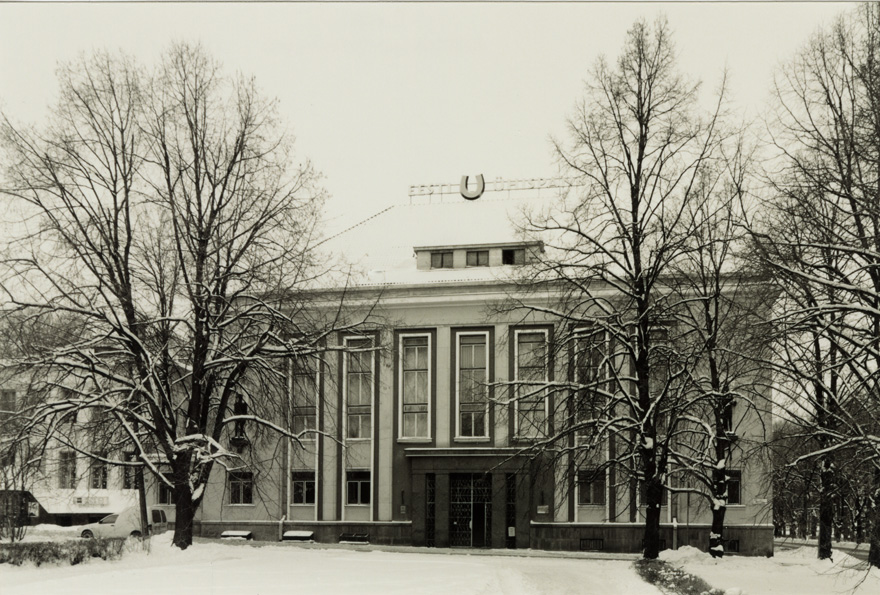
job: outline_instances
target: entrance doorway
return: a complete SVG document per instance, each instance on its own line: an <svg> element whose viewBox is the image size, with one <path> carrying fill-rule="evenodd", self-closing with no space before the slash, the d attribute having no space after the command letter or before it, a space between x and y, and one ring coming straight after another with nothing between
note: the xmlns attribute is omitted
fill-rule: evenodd
<svg viewBox="0 0 880 595"><path fill-rule="evenodd" d="M484 474L451 474L450 479L450 502L449 517L450 527L449 534L451 547L465 547L486 548L491 547L491 521L492 497L491 476Z"/></svg>

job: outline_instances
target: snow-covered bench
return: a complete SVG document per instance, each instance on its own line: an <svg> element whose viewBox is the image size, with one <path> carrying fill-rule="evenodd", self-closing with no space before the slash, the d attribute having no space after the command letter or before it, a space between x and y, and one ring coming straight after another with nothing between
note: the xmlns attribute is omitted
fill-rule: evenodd
<svg viewBox="0 0 880 595"><path fill-rule="evenodd" d="M314 541L314 535L313 531L301 530L291 530L283 533L282 537L282 541L307 541L309 542Z"/></svg>
<svg viewBox="0 0 880 595"><path fill-rule="evenodd" d="M251 531L244 531L228 530L223 532L222 531L220 538L223 539L235 539L252 540L253 536Z"/></svg>

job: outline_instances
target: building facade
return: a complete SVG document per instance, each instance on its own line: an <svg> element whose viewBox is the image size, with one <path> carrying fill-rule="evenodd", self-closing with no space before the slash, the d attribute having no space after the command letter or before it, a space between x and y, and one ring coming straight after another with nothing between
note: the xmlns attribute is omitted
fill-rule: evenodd
<svg viewBox="0 0 880 595"><path fill-rule="evenodd" d="M518 213L553 197L548 184L499 185L473 200L443 189L416 192L408 204L394 206L336 236L330 244L363 273L348 290L348 309L373 312L372 326L330 337L325 355L290 362L287 391L289 426L296 433L315 429L301 440L277 439L249 444L251 465L216 467L197 518L196 534L216 536L227 530L249 530L259 539L278 539L291 530L323 542L352 540L434 547L527 548L640 552L645 510L637 481L566 454L564 449L542 446L542 440L559 429L567 396L562 392L516 393L518 382L551 382L578 373L554 345L559 322L547 316L510 307L518 267L528 264L543 248L540 241L520 235L514 223ZM725 530L728 550L764 555L773 553L769 470L761 460L739 460L735 453L730 470L730 494ZM712 515L705 497L668 492L663 500L661 538L665 547L688 544L706 549ZM736 408L734 424L740 440L764 440L761 408Z"/></svg>

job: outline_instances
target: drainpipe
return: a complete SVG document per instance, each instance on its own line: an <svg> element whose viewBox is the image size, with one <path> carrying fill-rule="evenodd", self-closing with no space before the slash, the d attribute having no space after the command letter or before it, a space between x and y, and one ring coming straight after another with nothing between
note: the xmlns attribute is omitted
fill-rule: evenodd
<svg viewBox="0 0 880 595"><path fill-rule="evenodd" d="M282 541L283 539L283 525L286 519L286 515L282 515L278 522L278 541Z"/></svg>
<svg viewBox="0 0 880 595"><path fill-rule="evenodd" d="M673 529L673 545L672 549L677 551L678 547L678 530L677 517L673 517L672 523Z"/></svg>

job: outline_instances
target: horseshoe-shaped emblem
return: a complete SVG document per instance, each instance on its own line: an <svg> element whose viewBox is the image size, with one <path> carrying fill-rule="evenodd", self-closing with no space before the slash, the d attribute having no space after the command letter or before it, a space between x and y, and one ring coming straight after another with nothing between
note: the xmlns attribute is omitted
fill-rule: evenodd
<svg viewBox="0 0 880 595"><path fill-rule="evenodd" d="M474 191L468 190L468 176L466 175L462 176L460 186L460 192L463 197L468 200L475 200L481 196L484 191L484 179L482 174L476 175L477 186Z"/></svg>

